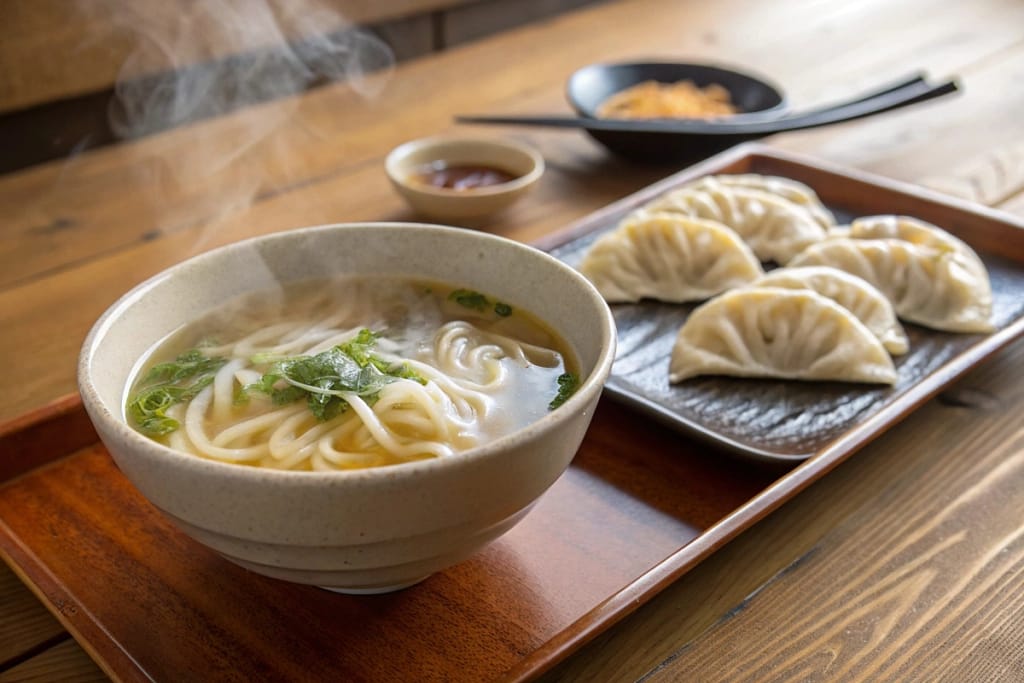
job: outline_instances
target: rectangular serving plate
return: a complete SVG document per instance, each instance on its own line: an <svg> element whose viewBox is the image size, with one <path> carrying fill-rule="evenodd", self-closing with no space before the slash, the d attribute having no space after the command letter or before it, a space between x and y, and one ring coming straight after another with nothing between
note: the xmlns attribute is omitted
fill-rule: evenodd
<svg viewBox="0 0 1024 683"><path fill-rule="evenodd" d="M568 230L569 240L547 245L553 255L576 267L597 237L614 228L623 216L659 195L704 175L719 173L752 173L783 176L809 184L843 225L858 216L884 214L910 215L931 222L959 236L979 252L992 280L994 334L951 334L905 323L911 351L894 359L899 378L893 388L836 382L808 382L701 376L672 386L668 380L669 357L678 331L697 304L678 305L651 301L612 305L618 330L619 351L605 391L678 430L747 458L769 463L798 462L810 458L859 429L877 433L958 377L991 351L1022 332L1024 320L1024 225L1005 215L913 187L858 172L837 169L758 146L748 146L672 176L590 216Z"/></svg>
<svg viewBox="0 0 1024 683"><path fill-rule="evenodd" d="M0 427L0 554L108 673L121 680L402 680L437 681L532 680L641 605L709 555L824 474L930 396L1021 332L1020 320L955 355L888 407L800 463L781 460L773 469L731 458L702 441L678 438L677 427L639 419L630 407L603 400L572 466L518 526L472 558L409 589L385 596L345 596L265 578L230 564L180 533L127 482L101 445L75 395ZM1000 215L913 190L748 145L712 159L606 209L551 238L547 246L565 245L612 223L619 214L656 193L704 173L754 170L787 175L824 189L829 181L854 193L838 206L860 206L877 194L904 200L887 206L955 229L984 245L1004 244L1008 258L1024 262L1019 228Z"/></svg>

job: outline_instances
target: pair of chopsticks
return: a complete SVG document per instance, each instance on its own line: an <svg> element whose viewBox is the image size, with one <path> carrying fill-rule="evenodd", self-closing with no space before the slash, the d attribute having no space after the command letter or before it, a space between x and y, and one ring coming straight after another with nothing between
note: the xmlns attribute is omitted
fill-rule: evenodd
<svg viewBox="0 0 1024 683"><path fill-rule="evenodd" d="M766 135L786 131L811 128L865 117L937 98L958 91L959 87L955 79L936 85L929 84L923 75L919 74L904 80L846 101L799 113L750 113L717 120L700 120L694 119L662 120L595 119L583 117L559 116L457 116L455 121L463 123L539 126L562 128L582 128L586 130L707 135Z"/></svg>

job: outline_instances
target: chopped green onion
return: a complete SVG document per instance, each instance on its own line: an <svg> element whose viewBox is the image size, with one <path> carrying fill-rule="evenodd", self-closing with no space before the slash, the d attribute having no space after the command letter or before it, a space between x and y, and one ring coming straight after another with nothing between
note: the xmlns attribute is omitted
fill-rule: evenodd
<svg viewBox="0 0 1024 683"><path fill-rule="evenodd" d="M579 386L579 378L575 373L562 373L557 379L558 389L556 396L549 404L549 409L552 410L560 406L576 392Z"/></svg>

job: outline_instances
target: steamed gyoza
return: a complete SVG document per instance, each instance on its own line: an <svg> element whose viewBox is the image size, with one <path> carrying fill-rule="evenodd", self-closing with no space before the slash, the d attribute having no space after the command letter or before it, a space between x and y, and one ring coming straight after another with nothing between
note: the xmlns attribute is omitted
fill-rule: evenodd
<svg viewBox="0 0 1024 683"><path fill-rule="evenodd" d="M973 263L958 252L897 239L860 239L839 237L811 246L792 260L790 266L826 265L834 267L862 278L881 291L893 305L899 317L935 329L958 332L991 332L992 295L987 276L979 273Z"/></svg>
<svg viewBox="0 0 1024 683"><path fill-rule="evenodd" d="M876 215L856 218L851 222L849 236L862 239L896 238L916 244L956 251L978 258L976 253L964 242L950 233L934 225L913 217L897 215Z"/></svg>
<svg viewBox="0 0 1024 683"><path fill-rule="evenodd" d="M825 237L826 231L808 212L799 206L774 194L741 186L730 186L719 183L707 183L697 186L685 187L665 194L644 207L647 212L670 212L717 221L737 232L761 260L785 263L801 250Z"/></svg>
<svg viewBox="0 0 1024 683"><path fill-rule="evenodd" d="M878 215L858 218L853 220L849 228L848 237L860 239L894 238L944 251L952 251L962 256L964 265L968 266L987 290L989 283L987 270L977 253L967 244L950 233L934 225L912 217L893 215Z"/></svg>
<svg viewBox="0 0 1024 683"><path fill-rule="evenodd" d="M731 291L714 298L694 310L679 331L671 354L669 380L674 383L699 375L713 375L894 384L898 378L891 358L877 338L850 312L833 301L811 290L797 290L768 287L749 287Z"/></svg>
<svg viewBox="0 0 1024 683"><path fill-rule="evenodd" d="M353 469L445 456L483 444L537 420L574 390L573 360L563 342L529 314L480 294L443 285L380 277L366 277L315 281L243 297L187 326L153 351L130 393L125 412L138 429L178 450L216 460L285 469Z"/></svg>
<svg viewBox="0 0 1024 683"><path fill-rule="evenodd" d="M594 284L608 302L636 302L646 297L669 302L681 302L703 300L726 289L748 283L763 274L760 265L753 253L734 232L717 223L675 214L640 213L628 217L619 227L599 238L588 251L579 266L579 270Z"/></svg>
<svg viewBox="0 0 1024 683"><path fill-rule="evenodd" d="M716 184L753 189L776 195L799 206L809 213L819 225L826 230L835 224L835 219L831 212L824 206L813 189L803 183L785 177L747 173L743 174L727 174L706 176L687 185L699 187L712 187Z"/></svg>
<svg viewBox="0 0 1024 683"><path fill-rule="evenodd" d="M755 282L753 286L779 287L789 289L810 289L834 301L852 313L880 340L885 348L893 355L905 354L909 348L909 342L892 306L882 293L862 279L851 274L828 266L784 267L771 271Z"/></svg>

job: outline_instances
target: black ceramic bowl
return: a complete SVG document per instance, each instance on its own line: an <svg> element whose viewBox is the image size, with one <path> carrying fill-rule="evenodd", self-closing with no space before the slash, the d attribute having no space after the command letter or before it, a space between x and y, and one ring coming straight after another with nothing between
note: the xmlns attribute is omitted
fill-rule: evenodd
<svg viewBox="0 0 1024 683"><path fill-rule="evenodd" d="M786 102L782 90L763 78L722 66L688 63L646 62L592 64L573 73L567 82L566 95L571 106L582 116L596 118L599 105L613 94L631 86L650 80L667 83L689 80L700 87L718 83L729 91L732 103L742 112L730 117L729 121L756 118L761 120L786 113ZM587 130L592 137L612 151L628 158L648 162L688 161L708 156L740 141L738 137L719 138L712 135L680 134L676 133Z"/></svg>

